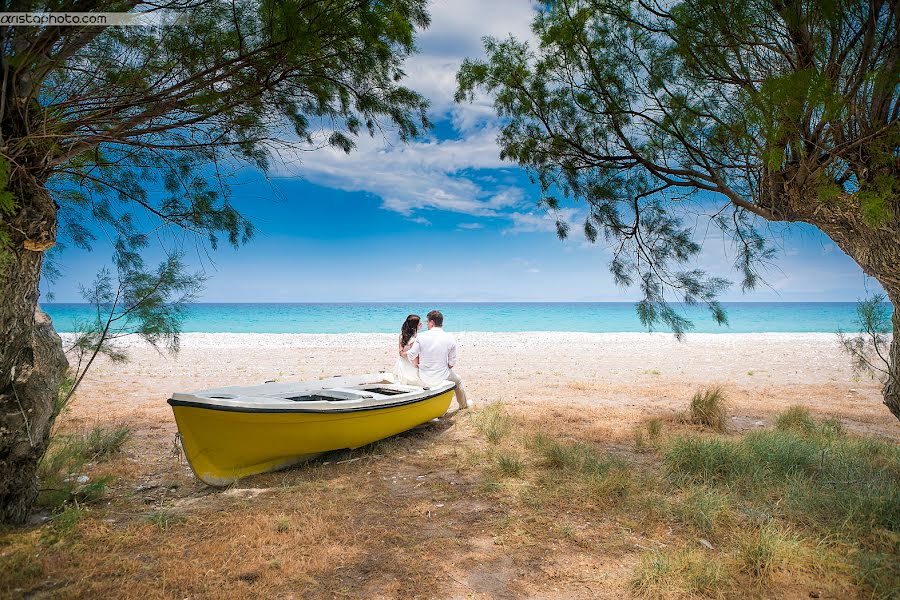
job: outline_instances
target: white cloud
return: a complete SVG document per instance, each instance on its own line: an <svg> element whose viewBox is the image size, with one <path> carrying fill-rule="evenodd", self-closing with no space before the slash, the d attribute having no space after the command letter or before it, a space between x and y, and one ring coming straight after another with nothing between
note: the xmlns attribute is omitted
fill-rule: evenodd
<svg viewBox="0 0 900 600"><path fill-rule="evenodd" d="M458 226L459 229L465 229L469 230L480 229L484 227L482 223L474 222L476 223L460 223Z"/></svg>
<svg viewBox="0 0 900 600"><path fill-rule="evenodd" d="M407 60L405 85L422 93L431 102L430 117L436 122L450 120L460 137L453 139L419 139L403 145L391 131L384 137L359 137L357 147L348 155L331 147L312 152L301 150L280 151L276 174L284 176L300 176L316 184L352 192L368 192L381 198L383 208L405 215L423 224L427 219L418 212L438 210L480 217L496 217L521 213L533 206L534 199L527 198L525 191L509 182L508 173L515 165L500 160L496 140L500 126L489 99L482 97L473 103L455 104L456 73L465 57L483 57L483 36L503 38L513 35L521 39L532 39L530 25L537 5L529 0L498 0L487 3L476 0L434 0L428 5L433 24L418 37L419 52ZM525 231L529 225L522 224L512 230Z"/></svg>
<svg viewBox="0 0 900 600"><path fill-rule="evenodd" d="M426 226L430 226L433 224L429 220L423 217L414 217L408 219L409 221Z"/></svg>
<svg viewBox="0 0 900 600"><path fill-rule="evenodd" d="M512 221L512 225L503 232L508 233L557 232L556 223L558 219L568 223L571 228L576 227L579 222L583 220L581 212L574 208L562 208L555 212L541 212L537 211L525 212L515 212L504 215Z"/></svg>
<svg viewBox="0 0 900 600"><path fill-rule="evenodd" d="M475 174L463 173L468 170L503 169L511 166L500 160L495 141L496 129L480 129L460 139L415 141L409 144L386 144L383 138L359 137L357 148L348 155L336 149L328 148L313 152L298 152L282 151L278 175L301 176L316 184L348 191L365 191L381 197L384 208L409 216L418 210L441 210L476 216L499 216L503 210L518 207L526 200L523 190L509 186L485 185Z"/></svg>
<svg viewBox="0 0 900 600"><path fill-rule="evenodd" d="M531 30L531 23L538 4L529 0L432 0L428 6L432 25L418 36L419 53L406 60L407 85L423 94L431 103L431 111L437 117L451 115L455 127L463 131L495 119L491 103L486 97L480 96L472 103L454 104L453 99L456 88L456 74L464 58L483 58L483 37L491 37L503 39L511 35L534 46L536 41Z"/></svg>

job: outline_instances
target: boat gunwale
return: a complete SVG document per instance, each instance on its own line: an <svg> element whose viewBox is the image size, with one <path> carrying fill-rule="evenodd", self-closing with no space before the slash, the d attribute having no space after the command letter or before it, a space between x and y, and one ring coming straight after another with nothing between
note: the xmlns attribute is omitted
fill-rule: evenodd
<svg viewBox="0 0 900 600"><path fill-rule="evenodd" d="M456 390L456 383L452 387L424 396L405 399L401 401L370 405L352 407L316 408L299 406L295 407L255 407L233 406L197 401L179 400L170 397L166 402L173 407L187 407L232 412L255 413L312 413L321 414L344 413L384 409L408 405L429 400Z"/></svg>

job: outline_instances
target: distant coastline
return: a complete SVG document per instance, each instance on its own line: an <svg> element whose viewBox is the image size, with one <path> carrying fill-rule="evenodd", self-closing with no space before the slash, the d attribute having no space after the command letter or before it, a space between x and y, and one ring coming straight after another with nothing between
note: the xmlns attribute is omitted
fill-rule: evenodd
<svg viewBox="0 0 900 600"><path fill-rule="evenodd" d="M476 332L540 332L635 333L648 331L638 319L633 302L462 302L406 303L373 302L369 303L194 303L186 308L182 331L186 333L334 334L357 333L394 333L408 313L424 314L431 308L438 307L446 313L448 330ZM840 329L851 332L856 329L856 302L725 302L724 306L729 319L728 326L718 326L702 306L682 306L683 311L694 323L693 333L833 333ZM77 331L77 323L89 320L93 314L91 305L80 303L46 303L41 306L53 318L55 327L61 332ZM661 332L669 332L664 328L656 328Z"/></svg>

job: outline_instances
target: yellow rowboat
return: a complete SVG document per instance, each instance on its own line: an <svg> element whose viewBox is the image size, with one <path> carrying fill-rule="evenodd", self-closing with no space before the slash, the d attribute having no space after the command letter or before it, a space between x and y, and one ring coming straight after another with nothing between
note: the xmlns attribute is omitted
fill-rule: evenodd
<svg viewBox="0 0 900 600"><path fill-rule="evenodd" d="M186 457L197 477L209 485L224 486L242 477L283 468L330 450L353 449L402 432L440 416L449 408L455 385L448 381L430 388L398 384L389 372L368 375L332 378L319 381L275 383L244 387L232 386L190 393L174 393L168 402L172 407Z"/></svg>

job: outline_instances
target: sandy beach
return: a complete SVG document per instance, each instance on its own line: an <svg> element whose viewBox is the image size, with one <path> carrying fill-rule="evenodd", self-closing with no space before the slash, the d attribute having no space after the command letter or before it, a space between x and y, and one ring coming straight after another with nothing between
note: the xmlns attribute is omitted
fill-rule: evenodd
<svg viewBox="0 0 900 600"><path fill-rule="evenodd" d="M577 406L588 410L606 430L627 432L643 419L679 412L699 386L721 385L726 392L735 429L742 430L770 424L773 416L789 405L801 405L822 416L840 415L848 429L900 440L900 426L881 403L879 383L854 374L833 333L688 334L682 342L665 333L499 333L457 332L460 351L459 372L474 403L483 404L501 400L534 409ZM150 437L175 435L175 425L166 400L173 391L189 391L227 385L251 385L270 380L291 381L390 369L394 361L394 334L283 334L183 333L180 353L174 356L156 351L137 339L123 341L131 360L118 365L100 357L59 425L63 427L79 426L94 421L123 421Z"/></svg>

